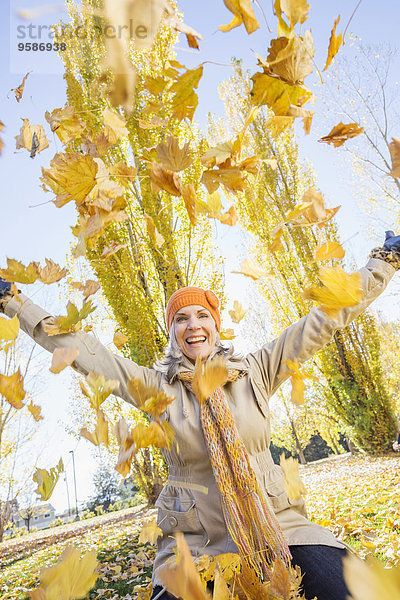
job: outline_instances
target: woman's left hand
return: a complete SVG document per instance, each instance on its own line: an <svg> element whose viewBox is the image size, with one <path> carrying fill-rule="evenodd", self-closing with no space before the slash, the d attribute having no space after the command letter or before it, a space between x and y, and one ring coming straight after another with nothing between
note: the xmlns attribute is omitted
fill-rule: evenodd
<svg viewBox="0 0 400 600"><path fill-rule="evenodd" d="M400 254L400 236L395 236L394 232L391 230L385 232L385 241L383 245L383 248L394 253L396 253Z"/></svg>

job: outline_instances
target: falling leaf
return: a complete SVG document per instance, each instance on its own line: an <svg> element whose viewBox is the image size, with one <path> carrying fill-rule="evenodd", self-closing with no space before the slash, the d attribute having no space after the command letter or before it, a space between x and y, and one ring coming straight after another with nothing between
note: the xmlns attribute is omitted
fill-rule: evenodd
<svg viewBox="0 0 400 600"><path fill-rule="evenodd" d="M283 453L280 458L280 465L283 471L284 475L284 479L286 492L288 496L291 501L300 499L301 495L305 495L307 491L301 479L298 471L299 467L298 461L290 457L286 459ZM289 589L290 591L290 584Z"/></svg>
<svg viewBox="0 0 400 600"><path fill-rule="evenodd" d="M56 484L59 478L59 474L65 470L61 458L57 466L51 468L49 472L45 469L41 469L37 468L32 478L34 482L36 482L38 486L35 491L40 497L40 501L47 501L51 496L54 490Z"/></svg>
<svg viewBox="0 0 400 600"><path fill-rule="evenodd" d="M353 138L364 132L364 128L355 123L344 124L341 122L333 128L328 135L323 137L318 140L320 142L325 142L329 144L333 144L335 148L343 145L346 140Z"/></svg>
<svg viewBox="0 0 400 600"><path fill-rule="evenodd" d="M292 587L288 569L283 562L281 558L277 557L274 561L273 571L270 584L270 588L274 595L281 600L289 600L291 596L291 591ZM281 455L281 460L285 456Z"/></svg>
<svg viewBox="0 0 400 600"><path fill-rule="evenodd" d="M342 45L343 39L342 32L336 37L336 28L340 20L340 15L335 19L331 34L328 49L328 54L325 66L323 70L325 71L331 63L334 58L338 52L341 45Z"/></svg>
<svg viewBox="0 0 400 600"><path fill-rule="evenodd" d="M0 393L9 403L13 408L17 409L21 409L24 405L22 401L25 397L26 393L23 388L24 380L19 368L16 372L9 376L0 374Z"/></svg>
<svg viewBox="0 0 400 600"><path fill-rule="evenodd" d="M248 34L252 33L260 27L260 26L256 18L251 4L251 0L224 0L225 5L234 16L234 17L230 24L218 26L220 31L227 32L239 26L243 23Z"/></svg>
<svg viewBox="0 0 400 600"><path fill-rule="evenodd" d="M125 248L128 247L128 244L122 244L114 243L109 246L105 246L101 255L102 258L108 258L119 251L120 250Z"/></svg>
<svg viewBox="0 0 400 600"><path fill-rule="evenodd" d="M42 179L44 189L52 191L57 195L56 202L56 206L61 206L70 201L75 201L78 207L83 203L96 184L96 177L98 168L97 164L92 156L72 153L57 153L50 163L50 169L46 169L42 168Z"/></svg>
<svg viewBox="0 0 400 600"><path fill-rule="evenodd" d="M9 319L0 316L0 340L7 342L14 341L17 337L19 332L20 324L16 314L13 318Z"/></svg>
<svg viewBox="0 0 400 600"><path fill-rule="evenodd" d="M7 269L0 269L0 276L4 279L9 282L16 282L26 284L30 284L36 281L38 277L38 270L37 272L38 263L32 262L26 267L19 261L12 259L7 259Z"/></svg>
<svg viewBox="0 0 400 600"><path fill-rule="evenodd" d="M66 144L80 136L85 127L85 123L80 119L73 106L67 106L63 109L60 108L54 109L51 113L46 110L45 117L50 125L52 133L54 131L63 144Z"/></svg>
<svg viewBox="0 0 400 600"><path fill-rule="evenodd" d="M120 419L114 427L113 432L116 437L119 444L119 451L118 460L115 468L124 478L129 474L131 466L132 459L136 451L135 443L128 425L124 419Z"/></svg>
<svg viewBox="0 0 400 600"><path fill-rule="evenodd" d="M43 417L41 413L41 407L37 405L34 405L31 401L30 403L27 407L28 410L32 415L35 421L37 422L43 419Z"/></svg>
<svg viewBox="0 0 400 600"><path fill-rule="evenodd" d="M181 185L180 189L187 213L188 213L189 219L192 226L195 226L197 222L196 203L197 198L195 188L193 184L189 184L187 185Z"/></svg>
<svg viewBox="0 0 400 600"><path fill-rule="evenodd" d="M122 116L115 112L107 108L105 108L102 114L103 119L104 123L104 134L107 140L113 145L120 141L123 138L128 136L129 132L126 126L125 120Z"/></svg>
<svg viewBox="0 0 400 600"><path fill-rule="evenodd" d="M375 559L370 559L367 563L358 557L349 553L343 560L344 572L344 577L351 596L348 596L349 600L392 600L397 597L400 597L400 566L398 565L385 569L385 565L379 562Z"/></svg>
<svg viewBox="0 0 400 600"><path fill-rule="evenodd" d="M114 164L109 167L110 175L116 176L120 178L119 181L128 189L132 189L128 186L135 181L137 174L137 168L128 165L125 161L120 161Z"/></svg>
<svg viewBox="0 0 400 600"><path fill-rule="evenodd" d="M15 97L18 103L19 103L22 98L24 90L24 88L28 75L29 77L30 72L28 72L24 77L21 83L17 88L9 90L12 91L14 91Z"/></svg>
<svg viewBox="0 0 400 600"><path fill-rule="evenodd" d="M85 283L77 282L71 282L71 286L75 289L82 292L85 300L86 300L92 295L96 293L100 288L100 283L94 280L88 279Z"/></svg>
<svg viewBox="0 0 400 600"><path fill-rule="evenodd" d="M79 354L79 350L76 348L72 348L69 347L65 348L56 348L53 353L52 364L50 370L51 372L56 374L60 373L63 369L72 364Z"/></svg>
<svg viewBox="0 0 400 600"><path fill-rule="evenodd" d="M226 363L224 359L220 358L216 358L204 363L201 359L197 359L192 384L194 394L201 404L214 393L216 389L222 387L227 380L228 374Z"/></svg>
<svg viewBox="0 0 400 600"><path fill-rule="evenodd" d="M242 261L242 262L240 271L231 271L234 273L242 274L253 279L255 281L262 277L266 277L271 275L271 273L267 272L264 268L259 265L251 259L246 259Z"/></svg>
<svg viewBox="0 0 400 600"><path fill-rule="evenodd" d="M276 116L287 116L291 106L301 107L314 97L312 93L306 86L298 85L292 85L282 80L264 73L257 72L251 77L253 84L251 94L253 104L258 105L266 105L273 111Z"/></svg>
<svg viewBox="0 0 400 600"><path fill-rule="evenodd" d="M187 168L192 164L192 158L190 154L190 143L188 142L181 148L179 144L179 140L171 135L167 137L167 141L159 143L157 147L158 160L162 167L171 171L178 172Z"/></svg>
<svg viewBox="0 0 400 600"><path fill-rule="evenodd" d="M288 366L288 375L290 376L292 388L291 391L291 400L294 404L298 405L302 405L305 401L304 397L305 385L305 379L309 378L315 380L316 378L312 375L300 369L299 364L295 361L288 360L284 363Z"/></svg>
<svg viewBox="0 0 400 600"><path fill-rule="evenodd" d="M245 315L248 309L244 309L242 305L238 301L234 300L234 306L233 310L228 311L231 318L234 323L238 323L242 320Z"/></svg>
<svg viewBox="0 0 400 600"><path fill-rule="evenodd" d="M392 177L396 178L400 177L400 139L392 137L392 141L389 145L389 147L392 163L392 169L390 173L389 173Z"/></svg>
<svg viewBox="0 0 400 600"><path fill-rule="evenodd" d="M231 206L228 210L228 211L222 214L217 217L221 223L229 226L233 226L237 223L238 217L236 212L234 206Z"/></svg>
<svg viewBox="0 0 400 600"><path fill-rule="evenodd" d="M35 592L43 590L45 600L77 600L85 597L96 582L98 577L98 566L95 549L87 552L81 556L81 550L70 545L64 549L57 562L53 566L45 568L40 571L40 587ZM37 600L41 600L41 596L38 596Z"/></svg>
<svg viewBox="0 0 400 600"><path fill-rule="evenodd" d="M180 178L178 174L172 171L164 169L160 164L153 160L152 166L152 170L150 172L150 178L152 185L153 190L154 190L156 194L159 190L164 190L174 196L180 196L181 194L180 187L181 189L181 182Z"/></svg>
<svg viewBox="0 0 400 600"><path fill-rule="evenodd" d="M75 332L81 329L82 324L81 321L86 318L89 314L95 310L95 308L91 303L91 301L85 301L80 311L73 302L68 302L67 309L67 316L57 316L53 318L53 322L44 325L45 332L50 336L67 333Z"/></svg>
<svg viewBox="0 0 400 600"><path fill-rule="evenodd" d="M165 238L159 233L151 216L145 213L145 217L147 230L149 236L155 247L155 248L159 249L165 242Z"/></svg>
<svg viewBox="0 0 400 600"><path fill-rule="evenodd" d="M267 58L268 64L268 72L276 76L292 85L302 83L305 77L313 72L313 59L315 52L313 40L310 30L306 30L303 37L294 36L289 39L283 36L276 39L271 40L271 44Z"/></svg>
<svg viewBox="0 0 400 600"><path fill-rule="evenodd" d="M46 266L42 269L39 265L37 268L38 278L41 282L45 284L49 284L60 281L68 272L66 268L62 268L50 259L45 258Z"/></svg>
<svg viewBox="0 0 400 600"><path fill-rule="evenodd" d="M303 293L303 297L319 303L320 307L326 314L329 318L336 318L340 309L357 305L363 297L364 293L361 286L361 273L346 274L341 267L328 268L324 267L320 269L319 278L323 285L320 287L314 286L306 289Z"/></svg>
<svg viewBox="0 0 400 600"><path fill-rule="evenodd" d="M161 416L169 405L175 400L175 397L167 395L154 386L147 386L140 380L135 378L131 378L128 383L128 393L134 398L136 406L147 413L152 417L159 421Z"/></svg>
<svg viewBox="0 0 400 600"><path fill-rule="evenodd" d="M266 125L270 132L273 138L276 138L282 133L292 126L294 122L294 117L282 116L272 116L268 121Z"/></svg>
<svg viewBox="0 0 400 600"><path fill-rule="evenodd" d="M213 600L229 600L230 594L227 584L221 572L218 562L215 569L214 579Z"/></svg>
<svg viewBox="0 0 400 600"><path fill-rule="evenodd" d="M272 230L271 235L271 241L269 245L268 246L268 250L272 253L276 252L277 250L281 248L282 244L282 239L284 227L284 223L280 223L282 224L279 224Z"/></svg>
<svg viewBox="0 0 400 600"><path fill-rule="evenodd" d="M202 165L208 168L224 163L227 159L231 157L233 148L233 141L228 141L219 144L216 146L209 149L201 156L200 160Z"/></svg>
<svg viewBox="0 0 400 600"><path fill-rule="evenodd" d="M33 141L34 134L37 136L37 147L36 152L40 153L40 152L48 147L49 143L47 139L42 125L29 125L29 119L22 119L23 123L19 135L15 136L16 142L16 149L23 148L27 149L30 153L32 151Z"/></svg>
<svg viewBox="0 0 400 600"><path fill-rule="evenodd" d="M161 118L157 116L153 116L151 120L150 121L146 121L142 119L138 119L138 123L140 128L145 129L151 129L163 126L168 124L168 120L166 119Z"/></svg>
<svg viewBox="0 0 400 600"><path fill-rule="evenodd" d="M158 570L160 581L170 594L186 600L208 600L207 592L204 588L199 575L194 564L192 556L182 533L177 530L175 537L177 544L178 558L179 562L173 568L169 565L164 565Z"/></svg>
<svg viewBox="0 0 400 600"><path fill-rule="evenodd" d="M341 206L330 209L325 208L323 196L316 188L310 187L304 194L300 203L296 205L292 211L290 211L286 217L286 223L291 221L300 225L311 225L315 224L319 227L324 227L327 222L333 218Z"/></svg>
<svg viewBox="0 0 400 600"><path fill-rule="evenodd" d="M139 537L139 543L142 544L146 543L155 544L158 538L158 537L162 536L162 530L158 527L155 519L150 522L146 523L142 528Z"/></svg>
<svg viewBox="0 0 400 600"><path fill-rule="evenodd" d="M116 380L106 380L105 377L94 372L91 372L86 376L85 381L88 386L88 388L80 381L81 392L88 398L91 405L96 411L101 405L119 386L119 382Z"/></svg>
<svg viewBox="0 0 400 600"><path fill-rule="evenodd" d="M181 75L176 81L172 89L174 94L171 100L172 106L172 117L180 120L187 119L192 120L193 116L198 104L198 97L194 90L196 89L203 74L203 66L201 65L194 69L189 69Z"/></svg>
<svg viewBox="0 0 400 600"><path fill-rule="evenodd" d="M164 24L168 26L175 31L180 32L185 34L188 42L188 46L199 50L199 45L197 40L202 40L203 36L191 27L185 24L179 17L176 12L175 8L173 7L167 1L165 8L167 15L164 19Z"/></svg>
<svg viewBox="0 0 400 600"><path fill-rule="evenodd" d="M336 258L339 259L343 258L345 254L343 247L337 242L332 241L328 241L322 245L317 247L314 252L315 261L322 261Z"/></svg>
<svg viewBox="0 0 400 600"><path fill-rule="evenodd" d="M95 429L93 433L89 432L87 428L81 428L80 435L85 438L96 446L103 444L108 448L109 442L108 427L108 423L105 417L104 413L101 409L97 409L96 414L96 424Z"/></svg>
<svg viewBox="0 0 400 600"><path fill-rule="evenodd" d="M212 194L222 185L229 191L235 194L246 189L247 185L246 175L239 167L233 166L220 167L218 169L206 170L202 173L201 181L206 187L209 193Z"/></svg>
<svg viewBox="0 0 400 600"><path fill-rule="evenodd" d="M114 345L120 350L126 343L129 339L129 337L123 333L118 331L117 330L114 334L113 341Z"/></svg>
<svg viewBox="0 0 400 600"><path fill-rule="evenodd" d="M131 435L135 445L135 451L151 446L159 448L164 448L171 449L175 434L173 428L168 422L165 421L161 423L152 422L148 425L141 423L131 430Z"/></svg>
<svg viewBox="0 0 400 600"><path fill-rule="evenodd" d="M234 339L236 337L233 329L227 329L225 330L221 330L220 334L220 338L222 341L227 340L227 341L230 340Z"/></svg>

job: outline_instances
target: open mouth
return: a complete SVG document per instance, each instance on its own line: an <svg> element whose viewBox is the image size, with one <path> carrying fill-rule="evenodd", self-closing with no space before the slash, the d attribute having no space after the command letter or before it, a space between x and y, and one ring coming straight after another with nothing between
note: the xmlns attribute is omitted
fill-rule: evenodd
<svg viewBox="0 0 400 600"><path fill-rule="evenodd" d="M204 336L191 336L186 339L186 343L193 346L195 345L199 345L205 342L206 341L206 337Z"/></svg>

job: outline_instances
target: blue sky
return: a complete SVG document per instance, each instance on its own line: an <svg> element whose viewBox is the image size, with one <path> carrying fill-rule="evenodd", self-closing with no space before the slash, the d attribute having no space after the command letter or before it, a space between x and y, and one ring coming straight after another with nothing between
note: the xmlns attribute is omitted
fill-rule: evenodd
<svg viewBox="0 0 400 600"><path fill-rule="evenodd" d="M40 188L41 167L47 167L53 155L62 148L50 131L43 113L65 105L65 87L61 68L54 55L52 61L37 53L26 53L23 62L18 56L15 28L15 9L36 7L46 4L46 0L12 0L1 4L0 11L1 68L0 117L7 129L1 135L5 144L0 166L3 195L2 199L0 249L0 266L4 266L6 257L17 258L25 262L51 257L63 265L72 239L70 228L76 221L72 203L58 210L51 202L52 197ZM232 56L242 58L245 65L253 68L257 64L252 49L265 57L271 37L275 37L275 22L271 14L271 1L260 0L273 34L267 31L259 10L254 7L262 28L249 37L242 26L228 33L218 32L218 26L231 21L231 14L220 0L184 0L178 4L185 14L185 22L204 35L200 53L188 49L185 39L181 39L178 48L178 60L188 66L198 65L202 61L212 61L229 65ZM317 139L337 123L327 121L317 101L315 122L309 137L299 136L302 156L313 163L319 185L331 206L342 205L337 217L343 240L353 238L349 248L359 262L379 239L368 240L364 231L359 234L359 211L347 180L349 173L343 162L342 155L330 146L317 143ZM52 466L61 454L68 463L68 450L76 447L76 441L66 434L59 420L68 421L67 407L71 393L71 375L65 374L56 376L48 374L45 389L36 400L42 407L47 420L43 426L51 440L51 448L43 457L42 467ZM397 45L400 10L398 0L363 0L348 30L368 45L387 42ZM323 70L330 32L335 18L341 14L340 31L346 25L357 2L346 0L326 2L314 0L306 27L311 27L316 47L316 64ZM224 112L217 90L218 83L230 75L231 67L206 64L204 77L199 87L200 103L196 117L205 128L208 112ZM31 124L44 124L51 146L32 161L25 150L16 151L14 136L19 133L22 118L29 118ZM83 440L77 445L78 496L81 501L87 496L94 463L90 456L89 443ZM222 227L218 229L219 242L226 256L227 273L238 265L238 256L245 256L241 233L232 234ZM25 291L54 312L62 311L66 303L65 297L60 298L57 285L45 290L35 286ZM244 287L238 276L227 276L228 293L234 298L245 301ZM31 70L22 100L18 105L10 89L18 86L24 74ZM64 486L60 486L53 499L58 510L65 508ZM62 13L40 18L42 24L58 21ZM344 55L351 50L348 44L341 51ZM70 491L72 487L72 478L69 472Z"/></svg>

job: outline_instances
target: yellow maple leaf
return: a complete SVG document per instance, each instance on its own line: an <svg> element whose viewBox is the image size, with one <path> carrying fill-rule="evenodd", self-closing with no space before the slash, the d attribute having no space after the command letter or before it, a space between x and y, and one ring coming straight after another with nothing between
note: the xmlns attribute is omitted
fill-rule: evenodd
<svg viewBox="0 0 400 600"><path fill-rule="evenodd" d="M322 261L336 258L339 259L343 258L345 254L343 247L337 242L327 240L327 242L317 247L314 252L315 261Z"/></svg>
<svg viewBox="0 0 400 600"><path fill-rule="evenodd" d="M220 338L222 341L225 340L231 340L235 338L234 330L232 329L228 329L224 330L221 330L220 334Z"/></svg>
<svg viewBox="0 0 400 600"><path fill-rule="evenodd" d="M54 110L51 113L46 110L45 117L50 125L52 133L54 131L63 144L67 144L78 137L83 131L85 126L84 122L80 120L73 106L67 106L63 109L59 108Z"/></svg>
<svg viewBox="0 0 400 600"><path fill-rule="evenodd" d="M115 144L123 138L128 136L129 132L126 126L125 120L122 116L115 112L107 108L103 110L102 116L104 124L104 134L107 140L113 145Z"/></svg>
<svg viewBox="0 0 400 600"><path fill-rule="evenodd" d="M0 340L7 342L14 341L17 337L19 332L20 324L16 314L13 318L9 319L0 316Z"/></svg>
<svg viewBox="0 0 400 600"><path fill-rule="evenodd" d="M325 71L331 63L334 58L338 52L341 45L342 45L343 39L342 32L336 37L336 28L340 20L340 15L335 19L331 34L328 49L328 53L326 62L325 66L323 70Z"/></svg>
<svg viewBox="0 0 400 600"><path fill-rule="evenodd" d="M88 279L85 283L79 282L72 282L71 284L73 288L78 290L82 292L85 300L86 300L92 295L96 293L100 288L100 283L94 280Z"/></svg>
<svg viewBox="0 0 400 600"><path fill-rule="evenodd" d="M152 169L150 172L150 178L152 185L153 190L154 190L156 194L159 190L164 190L174 196L181 196L181 181L179 176L177 173L165 169L159 164L154 160L152 164Z"/></svg>
<svg viewBox="0 0 400 600"><path fill-rule="evenodd" d="M146 543L155 544L158 538L158 537L162 536L162 532L161 528L157 526L156 518L150 522L146 523L142 528L139 537L139 543L143 544Z"/></svg>
<svg viewBox="0 0 400 600"><path fill-rule="evenodd" d="M16 372L8 376L0 374L0 393L9 403L13 408L20 410L24 405L22 401L25 397L26 393L23 388L24 380L19 368Z"/></svg>
<svg viewBox="0 0 400 600"><path fill-rule="evenodd" d="M23 79L20 85L16 88L14 88L9 91L14 91L15 97L18 103L19 103L22 98L25 85L27 79L30 73L29 71L23 78Z"/></svg>
<svg viewBox="0 0 400 600"><path fill-rule="evenodd" d="M178 172L184 170L192 164L192 158L190 154L190 145L188 141L181 149L179 144L179 140L171 135L167 137L166 142L159 143L157 147L158 160L162 167L173 172Z"/></svg>
<svg viewBox="0 0 400 600"><path fill-rule="evenodd" d="M228 311L231 318L234 323L238 323L242 320L245 315L248 309L244 309L240 302L239 302L235 300L234 302L234 306L233 310Z"/></svg>
<svg viewBox="0 0 400 600"><path fill-rule="evenodd" d="M369 559L367 563L359 559L359 557L348 554L343 561L345 581L351 594L349 600L392 600L397 597L400 597L400 565L389 568L385 568L384 564L379 563L376 559Z"/></svg>
<svg viewBox="0 0 400 600"><path fill-rule="evenodd" d="M221 358L216 358L204 363L201 359L197 359L192 384L194 394L201 404L209 398L214 392L218 388L222 387L225 383L228 376L228 372L225 360Z"/></svg>
<svg viewBox="0 0 400 600"><path fill-rule="evenodd" d="M37 468L34 473L32 479L39 485L35 491L40 497L40 501L47 501L51 496L54 490L56 484L59 478L59 474L64 471L63 462L61 458L57 466L51 468L49 472L45 469L41 469Z"/></svg>
<svg viewBox="0 0 400 600"><path fill-rule="evenodd" d="M164 238L159 232L156 227L156 226L152 217L146 213L145 214L146 226L148 234L155 247L155 248L159 249L165 242Z"/></svg>
<svg viewBox="0 0 400 600"><path fill-rule="evenodd" d="M300 203L295 206L293 210L288 213L285 222L291 222L301 225L312 225L316 224L319 227L324 227L326 223L333 218L341 206L330 209L325 208L324 200L322 194L316 189L312 185L304 194Z"/></svg>
<svg viewBox="0 0 400 600"><path fill-rule="evenodd" d="M63 369L72 364L79 354L79 350L76 348L71 348L56 348L53 353L52 362L50 369L51 372L56 374L60 373Z"/></svg>
<svg viewBox="0 0 400 600"><path fill-rule="evenodd" d="M251 259L246 259L242 261L242 262L240 271L231 271L234 273L242 274L249 277L255 281L262 277L266 277L272 274L266 271L266 270Z"/></svg>
<svg viewBox="0 0 400 600"><path fill-rule="evenodd" d="M81 381L80 385L82 393L88 398L91 405L96 411L101 405L113 392L113 391L119 387L119 382L116 380L106 380L105 377L94 372L91 372L86 376L85 381L88 385L88 389Z"/></svg>
<svg viewBox="0 0 400 600"><path fill-rule="evenodd" d="M297 36L293 36L289 38L283 36L276 39L271 40L271 44L267 58L268 66L268 72L293 85L302 83L305 77L313 71L313 59L315 52L313 40L310 29L305 32L303 37Z"/></svg>
<svg viewBox="0 0 400 600"><path fill-rule="evenodd" d="M7 269L0 269L0 276L7 281L12 282L16 282L25 284L29 284L33 283L37 280L38 276L38 262L33 262L29 263L29 265L25 267L22 262L12 259L7 258Z"/></svg>
<svg viewBox="0 0 400 600"><path fill-rule="evenodd" d="M313 286L304 290L303 297L319 303L321 309L325 312L328 317L335 318L341 309L357 305L363 297L364 293L361 286L361 277L360 273L347 274L340 267L326 268L320 270L319 278L323 284L322 287Z"/></svg>
<svg viewBox="0 0 400 600"><path fill-rule="evenodd" d="M31 401L30 403L27 407L28 410L32 415L35 421L37 422L43 419L43 417L41 413L41 407L37 405L34 405Z"/></svg>
<svg viewBox="0 0 400 600"><path fill-rule="evenodd" d="M42 283L49 284L60 281L68 272L66 268L62 268L53 261L53 260L45 258L46 266L42 268L39 264L37 268L38 278Z"/></svg>
<svg viewBox="0 0 400 600"><path fill-rule="evenodd" d="M210 148L201 156L200 160L203 166L210 168L223 163L232 156L233 148L233 141L228 141L218 144L217 146Z"/></svg>
<svg viewBox="0 0 400 600"><path fill-rule="evenodd" d="M63 552L55 565L45 568L40 571L40 587L45 591L45 600L76 600L86 597L91 588L93 587L98 577L97 569L98 565L96 557L96 550L91 550L82 555L80 549L68 545Z"/></svg>
<svg viewBox="0 0 400 600"><path fill-rule="evenodd" d="M50 163L50 168L46 169L42 168L42 181L44 190L52 190L57 196L55 204L59 207L72 200L79 206L83 203L96 184L96 178L98 166L93 157L89 155L83 155L79 153L57 153Z"/></svg>
<svg viewBox="0 0 400 600"><path fill-rule="evenodd" d="M127 386L129 394L132 396L135 402L135 406L141 408L149 398L154 397L158 394L159 390L156 386L148 386L139 379L132 377L128 382Z"/></svg>
<svg viewBox="0 0 400 600"><path fill-rule="evenodd" d="M145 447L154 446L158 448L164 448L171 449L175 434L171 425L165 421L161 423L151 422L148 426L141 422L131 430L131 435L135 445L135 451Z"/></svg>
<svg viewBox="0 0 400 600"><path fill-rule="evenodd" d="M124 419L120 419L114 427L113 432L116 437L119 444L119 453L117 462L115 469L125 478L129 474L131 466L132 459L136 451L135 443L128 425Z"/></svg>
<svg viewBox="0 0 400 600"><path fill-rule="evenodd" d="M46 137L43 127L40 125L29 125L29 119L23 119L23 123L19 135L15 136L16 142L16 149L25 148L31 152L31 156L41 152L49 146L49 143Z"/></svg>
<svg viewBox="0 0 400 600"><path fill-rule="evenodd" d="M89 432L87 428L81 428L80 435L85 438L96 446L103 444L108 448L109 442L108 427L108 423L105 417L104 413L101 409L97 409L96 414L96 425L93 433Z"/></svg>
<svg viewBox="0 0 400 600"><path fill-rule="evenodd" d="M294 117L286 116L272 116L268 121L266 125L270 132L273 138L277 138L280 134L292 126L294 122Z"/></svg>
<svg viewBox="0 0 400 600"><path fill-rule="evenodd" d="M166 587L167 591L177 597L187 600L208 600L208 595L202 583L199 575L194 564L192 556L182 533L178 531L175 534L179 561L175 566L165 565L158 570L161 584Z"/></svg>
<svg viewBox="0 0 400 600"><path fill-rule="evenodd" d="M314 97L309 89L301 85L292 85L282 80L264 73L257 72L251 77L253 84L251 94L253 104L258 105L265 105L269 106L276 116L287 116L291 106L301 107Z"/></svg>
<svg viewBox="0 0 400 600"><path fill-rule="evenodd" d="M198 97L194 90L196 89L203 74L203 66L201 65L194 69L189 69L178 77L170 90L175 93L171 100L172 104L172 117L181 120L187 118L192 121L192 119L198 103Z"/></svg>
<svg viewBox="0 0 400 600"><path fill-rule="evenodd" d="M137 169L123 161L119 161L119 162L109 166L109 173L114 176L118 177L122 185L124 185L127 189L131 189L130 184L135 181L137 174Z"/></svg>
<svg viewBox="0 0 400 600"><path fill-rule="evenodd" d="M229 600L230 594L227 584L221 572L218 562L215 569L214 578L213 600Z"/></svg>
<svg viewBox="0 0 400 600"><path fill-rule="evenodd" d="M290 500L297 500L302 496L300 495L305 495L307 491L300 477L298 469L299 467L298 461L290 457L286 459L283 453L280 458L280 465L283 471L284 475L284 479L286 492Z"/></svg>
<svg viewBox="0 0 400 600"><path fill-rule="evenodd" d="M300 369L299 364L295 361L288 360L283 362L288 366L288 375L290 376L292 388L291 393L291 401L296 404L300 405L304 404L305 379L309 378L316 380L314 376Z"/></svg>
<svg viewBox="0 0 400 600"><path fill-rule="evenodd" d="M239 26L243 23L249 35L260 27L251 4L251 0L224 0L225 5L234 16L233 20L227 25L218 26L220 31L227 32Z"/></svg>
<svg viewBox="0 0 400 600"><path fill-rule="evenodd" d="M274 8L284 12L289 19L292 28L297 23L303 24L308 17L308 14L310 7L306 0L276 0Z"/></svg>
<svg viewBox="0 0 400 600"><path fill-rule="evenodd" d="M201 182L205 185L209 193L212 194L222 185L229 191L235 194L246 189L247 183L246 175L239 166L230 166L223 163L224 166L220 166L216 169L208 169L204 171L201 178Z"/></svg>
<svg viewBox="0 0 400 600"><path fill-rule="evenodd" d="M273 571L270 584L270 588L273 593L275 597L285 600L289 600L291 595L292 583L289 575L289 571L283 562L281 558L277 557L274 561Z"/></svg>
<svg viewBox="0 0 400 600"><path fill-rule="evenodd" d="M67 315L54 317L53 322L45 325L44 328L45 332L50 336L66 333L75 332L81 329L82 322L89 314L95 310L95 308L91 303L91 301L85 301L80 311L73 302L69 302L67 306Z"/></svg>
<svg viewBox="0 0 400 600"><path fill-rule="evenodd" d="M129 336L128 336L121 332L117 331L114 334L113 341L114 345L120 350L126 343L129 339Z"/></svg>
<svg viewBox="0 0 400 600"><path fill-rule="evenodd" d="M400 139L392 137L392 141L389 145L389 147L392 163L392 168L389 174L393 177L396 178L400 177Z"/></svg>
<svg viewBox="0 0 400 600"><path fill-rule="evenodd" d="M345 124L341 122L338 125L334 126L328 135L322 137L317 141L321 142L325 142L329 144L333 144L335 148L343 145L346 140L353 138L359 135L364 132L364 128L359 126L357 123L351 123Z"/></svg>
<svg viewBox="0 0 400 600"><path fill-rule="evenodd" d="M189 218L191 225L194 226L196 225L197 221L196 205L197 199L195 188L193 184L186 185L181 185L180 189Z"/></svg>

